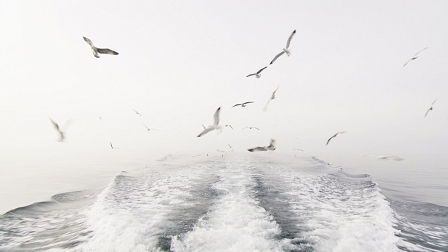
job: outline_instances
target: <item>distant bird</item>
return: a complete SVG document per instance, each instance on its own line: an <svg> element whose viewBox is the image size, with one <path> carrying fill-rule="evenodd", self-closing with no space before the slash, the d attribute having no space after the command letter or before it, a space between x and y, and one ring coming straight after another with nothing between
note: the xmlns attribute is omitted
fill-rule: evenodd
<svg viewBox="0 0 448 252"><path fill-rule="evenodd" d="M277 59L279 57L285 53L289 56L290 56L291 52L290 53L289 47L291 40L296 32L296 30L294 30L288 39L287 43L285 48L283 48L283 51L276 55L274 58L270 63L271 64L273 64Z"/></svg>
<svg viewBox="0 0 448 252"><path fill-rule="evenodd" d="M233 148L229 145L231 144L228 144L229 148Z"/></svg>
<svg viewBox="0 0 448 252"><path fill-rule="evenodd" d="M260 130L259 128L255 127L246 127L244 128L243 129L243 130L247 128L251 129L255 129Z"/></svg>
<svg viewBox="0 0 448 252"><path fill-rule="evenodd" d="M267 66L266 66L262 68L255 73L250 74L245 77L249 77L255 75L256 78L260 78L261 76L261 74L260 74L263 70L267 68Z"/></svg>
<svg viewBox="0 0 448 252"><path fill-rule="evenodd" d="M197 137L202 137L200 136L204 135L209 132L216 129L221 129L221 126L218 126L219 122L220 106L216 111L214 115L214 124L210 126L199 134Z"/></svg>
<svg viewBox="0 0 448 252"><path fill-rule="evenodd" d="M427 47L419 51L412 57L403 65L403 67L407 65L409 62L418 58L418 54L422 51L429 48L430 47Z"/></svg>
<svg viewBox="0 0 448 252"><path fill-rule="evenodd" d="M92 48L94 57L99 58L100 58L99 54L105 54L118 55L118 53L110 49L106 48L98 48L94 46L90 39L83 37L83 38L91 47Z"/></svg>
<svg viewBox="0 0 448 252"><path fill-rule="evenodd" d="M367 155L365 156L370 156L378 159L385 160L390 160L392 159L396 161L400 161L404 160L403 158L396 156L392 155L386 156L377 156L371 155Z"/></svg>
<svg viewBox="0 0 448 252"><path fill-rule="evenodd" d="M233 106L232 107L232 108L237 106L246 107L247 105L245 104L255 103L252 101L248 102L245 102L240 104L236 104Z"/></svg>
<svg viewBox="0 0 448 252"><path fill-rule="evenodd" d="M232 128L233 131L233 127L230 125L225 125L225 127L229 127Z"/></svg>
<svg viewBox="0 0 448 252"><path fill-rule="evenodd" d="M271 100L274 100L276 98L275 95L279 87L279 85L274 92L272 94L270 98L267 102L264 108L263 109L264 112L266 112L269 104Z"/></svg>
<svg viewBox="0 0 448 252"><path fill-rule="evenodd" d="M303 153L303 150L301 149L292 149L295 150L302 151Z"/></svg>
<svg viewBox="0 0 448 252"><path fill-rule="evenodd" d="M331 139L335 138L338 134L342 134L346 132L344 131L343 131L336 133L336 134L329 138L326 144L327 146L328 144L329 143Z"/></svg>
<svg viewBox="0 0 448 252"><path fill-rule="evenodd" d="M114 148L111 142L110 143L111 149L115 149Z"/></svg>
<svg viewBox="0 0 448 252"><path fill-rule="evenodd" d="M272 151L276 149L275 146L276 141L273 139L271 139L270 144L269 146L257 147L248 149L248 151L252 152L263 151L272 150Z"/></svg>
<svg viewBox="0 0 448 252"><path fill-rule="evenodd" d="M132 110L138 115L143 116L141 114L134 109Z"/></svg>
<svg viewBox="0 0 448 252"><path fill-rule="evenodd" d="M58 139L57 141L62 142L65 140L65 133L63 129L54 121L50 118L49 118L54 127L58 132L60 137L59 141ZM64 124L63 128L67 128L71 123L71 120L69 120Z"/></svg>
<svg viewBox="0 0 448 252"><path fill-rule="evenodd" d="M157 130L158 132L158 129L155 129L147 127L145 124L141 123L144 127L145 125L145 127L147 130L148 131L153 130Z"/></svg>
<svg viewBox="0 0 448 252"><path fill-rule="evenodd" d="M431 105L431 106L427 111L425 114L425 118L426 117L429 111L434 109L432 108L434 107L432 107L436 101L435 99L432 104Z"/></svg>

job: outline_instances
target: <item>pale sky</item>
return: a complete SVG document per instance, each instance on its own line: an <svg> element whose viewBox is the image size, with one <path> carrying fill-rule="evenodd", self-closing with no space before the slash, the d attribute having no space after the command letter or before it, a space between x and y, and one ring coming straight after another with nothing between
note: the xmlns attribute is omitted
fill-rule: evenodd
<svg viewBox="0 0 448 252"><path fill-rule="evenodd" d="M307 154L343 160L370 154L402 156L407 159L419 155L422 164L429 162L447 164L448 133L448 1L125 1L0 1L0 31L3 38L0 42L0 154L5 157L1 169L6 170L19 163L56 167L66 157L87 162L116 155L127 158L159 158L169 153L216 153L216 149L224 150L228 144L240 151L257 146L268 145L271 138L277 139L277 152L292 152L293 147L304 149ZM205 126L212 124L214 111L221 106L221 125L231 124L235 130L227 128L219 135L212 132L200 138L196 137ZM298 30L290 43L291 57L284 55L262 72L261 79L244 77L265 66L285 47L287 39L293 30ZM120 52L117 56L103 55L97 60L82 36L89 37L97 47L104 47ZM48 117L61 124L72 119L64 143L57 142L58 136ZM261 111L271 94L278 87L276 99L271 102L267 112ZM417 52L426 47L419 58L402 67L404 63ZM334 139L325 147L326 140L338 131L348 131ZM255 101L246 107L231 108L235 103ZM142 124L161 130L148 133ZM424 118L425 113L435 99L434 109ZM241 130L248 126L259 127L260 131ZM116 148L111 155L110 141Z"/></svg>

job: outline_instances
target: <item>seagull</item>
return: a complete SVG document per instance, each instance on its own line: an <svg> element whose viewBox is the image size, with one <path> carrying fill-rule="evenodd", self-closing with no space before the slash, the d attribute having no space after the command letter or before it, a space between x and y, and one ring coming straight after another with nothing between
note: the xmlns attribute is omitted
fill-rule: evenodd
<svg viewBox="0 0 448 252"><path fill-rule="evenodd" d="M144 127L145 126L148 131L153 130L159 130L157 129L153 129L146 126L145 124L141 123Z"/></svg>
<svg viewBox="0 0 448 252"><path fill-rule="evenodd" d="M221 126L218 126L219 122L219 116L221 107L219 107L216 111L214 115L214 124L210 126L206 129L205 129L196 137L202 137L200 136L204 135L209 132L216 129L221 129Z"/></svg>
<svg viewBox="0 0 448 252"><path fill-rule="evenodd" d="M132 110L138 115L143 116L141 114L134 109Z"/></svg>
<svg viewBox="0 0 448 252"><path fill-rule="evenodd" d="M425 114L425 118L426 117L429 111L434 109L433 108L433 106L432 108L433 104L437 101L435 100L434 100L431 106L427 111Z"/></svg>
<svg viewBox="0 0 448 252"><path fill-rule="evenodd" d="M118 53L110 49L106 48L98 48L94 46L90 39L83 37L83 38L91 47L92 48L94 57L99 58L100 58L99 54L105 54L118 55Z"/></svg>
<svg viewBox="0 0 448 252"><path fill-rule="evenodd" d="M110 143L111 149L115 149L114 148L111 142Z"/></svg>
<svg viewBox="0 0 448 252"><path fill-rule="evenodd" d="M269 104L271 100L274 100L275 98L275 94L277 91L279 87L279 85L274 92L272 94L270 98L263 109L264 112L266 112Z"/></svg>
<svg viewBox="0 0 448 252"><path fill-rule="evenodd" d="M342 134L346 132L344 131L340 131L342 132L337 132L336 134L329 138L326 144L327 146L328 144L332 138L336 137L338 134Z"/></svg>
<svg viewBox="0 0 448 252"><path fill-rule="evenodd" d="M229 127L232 128L233 131L233 127L230 125L225 125L225 127Z"/></svg>
<svg viewBox="0 0 448 252"><path fill-rule="evenodd" d="M392 155L386 156L377 156L371 155L367 155L365 156L369 156L379 159L384 160L388 160L392 159L396 161L400 161L404 160L403 158L396 156Z"/></svg>
<svg viewBox="0 0 448 252"><path fill-rule="evenodd" d="M245 77L249 77L255 75L256 78L260 78L261 77L260 73L265 69L268 67L266 66L262 68L255 73L250 74Z"/></svg>
<svg viewBox="0 0 448 252"><path fill-rule="evenodd" d="M243 130L247 128L251 129L255 129L260 130L259 128L255 127L246 127L244 128L243 129Z"/></svg>
<svg viewBox="0 0 448 252"><path fill-rule="evenodd" d="M247 105L245 104L253 103L255 102L251 101L249 102L245 102L240 104L236 104L233 106L232 107L232 108L236 106L246 107Z"/></svg>
<svg viewBox="0 0 448 252"><path fill-rule="evenodd" d="M422 51L426 49L428 49L428 47L425 48L419 51L411 58L403 65L403 67L407 65L409 62L418 58L418 54Z"/></svg>
<svg viewBox="0 0 448 252"><path fill-rule="evenodd" d="M228 144L229 148L233 148L229 145L231 144Z"/></svg>
<svg viewBox="0 0 448 252"><path fill-rule="evenodd" d="M49 118L55 128L58 132L60 136L60 139L56 141L63 142L65 138L65 133L59 125L50 118ZM69 120L64 124L64 128L68 127L71 123L71 120Z"/></svg>
<svg viewBox="0 0 448 252"><path fill-rule="evenodd" d="M251 148L247 150L251 152L263 151L272 150L272 151L276 149L275 146L276 141L273 139L271 139L270 144L269 146L259 147Z"/></svg>
<svg viewBox="0 0 448 252"><path fill-rule="evenodd" d="M296 32L296 30L294 30L288 39L287 43L285 48L283 48L283 51L276 55L274 58L270 63L271 64L273 64L277 59L279 57L285 53L289 56L290 56L291 52L289 49L290 42Z"/></svg>

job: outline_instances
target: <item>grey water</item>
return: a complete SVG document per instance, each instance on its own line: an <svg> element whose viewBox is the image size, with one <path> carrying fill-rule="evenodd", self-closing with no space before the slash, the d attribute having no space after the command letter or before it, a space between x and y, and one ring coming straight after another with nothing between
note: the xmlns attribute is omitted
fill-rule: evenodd
<svg viewBox="0 0 448 252"><path fill-rule="evenodd" d="M371 174L356 172L331 165L317 157L278 157L260 154L252 155L234 153L222 156L201 157L196 159L169 156L150 166L137 170L120 172L103 188L58 193L48 200L13 209L0 216L0 251L448 251L448 207L417 200L393 184L375 180Z"/></svg>

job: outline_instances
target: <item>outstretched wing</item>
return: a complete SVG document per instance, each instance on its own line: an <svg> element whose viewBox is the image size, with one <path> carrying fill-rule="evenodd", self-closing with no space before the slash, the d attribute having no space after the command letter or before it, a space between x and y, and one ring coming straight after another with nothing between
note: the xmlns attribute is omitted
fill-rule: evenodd
<svg viewBox="0 0 448 252"><path fill-rule="evenodd" d="M243 104L255 103L252 101L250 102L244 102Z"/></svg>
<svg viewBox="0 0 448 252"><path fill-rule="evenodd" d="M119 53L107 48L97 48L98 53L105 54L116 55L120 54Z"/></svg>
<svg viewBox="0 0 448 252"><path fill-rule="evenodd" d="M250 74L245 77L249 77L257 74L254 73L252 74Z"/></svg>
<svg viewBox="0 0 448 252"><path fill-rule="evenodd" d="M427 47L419 51L414 55L416 56L417 55L422 51L429 48L430 47Z"/></svg>
<svg viewBox="0 0 448 252"><path fill-rule="evenodd" d="M220 110L220 106L216 111L214 115L214 124L216 127L219 123L219 118Z"/></svg>
<svg viewBox="0 0 448 252"><path fill-rule="evenodd" d="M197 137L200 137L215 129L214 127L210 127L206 129L201 132Z"/></svg>
<svg viewBox="0 0 448 252"><path fill-rule="evenodd" d="M251 148L247 150L251 152L263 151L267 151L266 147L254 147L256 148Z"/></svg>
<svg viewBox="0 0 448 252"><path fill-rule="evenodd" d="M94 47L94 46L90 39L89 39L85 37L82 38L92 47Z"/></svg>
<svg viewBox="0 0 448 252"><path fill-rule="evenodd" d="M332 139L338 135L340 133L336 133L336 134L329 138L327 141L326 145L328 145L328 144L330 141Z"/></svg>
<svg viewBox="0 0 448 252"><path fill-rule="evenodd" d="M429 108L425 114L424 118L425 117L426 117L429 112L430 111L432 107L430 108Z"/></svg>
<svg viewBox="0 0 448 252"><path fill-rule="evenodd" d="M274 59L269 63L272 64L277 60L278 56L279 57L286 52L283 51L281 52L274 57Z"/></svg>
<svg viewBox="0 0 448 252"><path fill-rule="evenodd" d="M288 39L286 46L286 48L289 48L290 43L292 39L296 32L296 30L294 30Z"/></svg>
<svg viewBox="0 0 448 252"><path fill-rule="evenodd" d="M234 104L236 105L232 106L232 108L236 106L240 106L242 104Z"/></svg>
<svg viewBox="0 0 448 252"><path fill-rule="evenodd" d="M267 68L267 66L263 67L265 68L260 69L257 73L258 74L260 74L263 70Z"/></svg>

